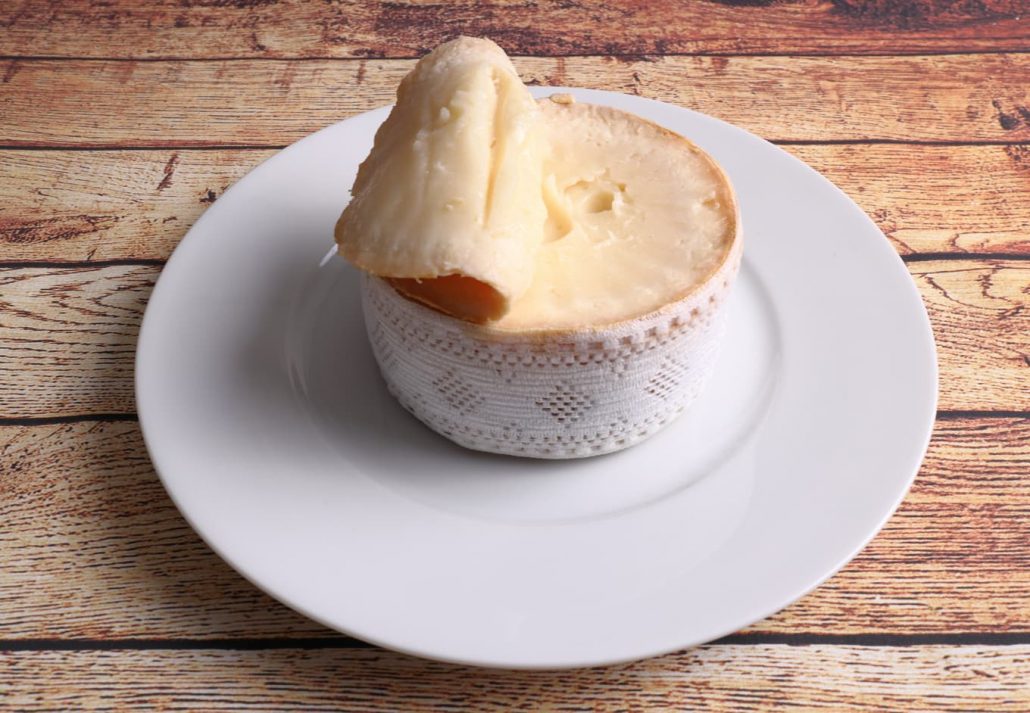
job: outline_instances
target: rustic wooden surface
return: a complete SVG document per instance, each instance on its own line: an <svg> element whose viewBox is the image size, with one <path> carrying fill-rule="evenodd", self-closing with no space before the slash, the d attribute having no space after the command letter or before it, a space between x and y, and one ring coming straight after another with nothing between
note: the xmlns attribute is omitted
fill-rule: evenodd
<svg viewBox="0 0 1030 713"><path fill-rule="evenodd" d="M0 709L537 710L697 709L1029 710L1030 672L1030 3L1026 0L718 0L691 2L325 2L273 0L19 1L0 4ZM146 456L133 409L132 362L140 317L161 265L195 219L232 183L275 150L329 123L389 102L394 85L423 50L459 32L491 35L512 53L530 82L614 89L669 101L727 119L781 145L837 182L878 223L903 257L929 309L941 360L941 408L930 451L910 494L880 535L836 577L785 611L712 645L626 666L547 674L481 671L429 663L375 649L314 624L260 593L221 562L186 525L161 488Z"/></svg>

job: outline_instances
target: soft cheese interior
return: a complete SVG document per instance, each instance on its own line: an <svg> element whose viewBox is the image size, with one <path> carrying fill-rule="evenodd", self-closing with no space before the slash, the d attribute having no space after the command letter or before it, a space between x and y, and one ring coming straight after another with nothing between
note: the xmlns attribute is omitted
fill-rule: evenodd
<svg viewBox="0 0 1030 713"><path fill-rule="evenodd" d="M540 101L548 151L545 156L543 190L548 211L544 241L536 256L533 283L495 327L512 330L572 328L604 325L645 314L681 297L717 268L729 249L736 229L736 209L727 180L709 157L680 136L633 115L606 107L576 103L561 98Z"/></svg>
<svg viewBox="0 0 1030 713"><path fill-rule="evenodd" d="M560 98L534 102L504 52L491 41L462 38L442 45L421 60L400 85L396 107L376 135L374 149L360 167L349 204L337 224L336 235L342 255L362 269L388 279L401 293L455 316L510 331L545 330L601 326L643 315L683 296L720 265L736 233L736 209L728 182L710 158L683 138L631 114Z"/></svg>

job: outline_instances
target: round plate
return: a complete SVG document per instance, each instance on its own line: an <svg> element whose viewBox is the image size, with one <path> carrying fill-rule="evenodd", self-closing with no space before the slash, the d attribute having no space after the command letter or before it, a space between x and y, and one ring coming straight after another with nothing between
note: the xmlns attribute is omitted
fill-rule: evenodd
<svg viewBox="0 0 1030 713"><path fill-rule="evenodd" d="M929 321L913 283L891 245L860 209L833 185L789 154L739 128L681 108L609 92L549 89L637 113L694 140L725 167L740 196L746 259L732 299L728 334L713 381L689 412L655 438L621 453L578 461L544 462L467 452L428 431L392 401L381 382L363 332L355 272L326 250L355 172L387 110L373 111L322 130L275 155L226 192L193 227L167 264L148 304L138 346L136 384L141 425L156 469L184 516L214 550L252 582L290 606L331 627L385 647L442 660L490 666L543 668L597 665L656 655L719 637L773 613L819 584L855 555L891 515L909 486L927 446L936 406L936 358Z"/></svg>

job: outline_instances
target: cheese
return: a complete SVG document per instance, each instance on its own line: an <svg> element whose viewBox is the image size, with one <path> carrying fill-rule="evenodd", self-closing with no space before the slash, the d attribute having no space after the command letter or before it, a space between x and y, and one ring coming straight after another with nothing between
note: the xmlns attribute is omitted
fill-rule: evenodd
<svg viewBox="0 0 1030 713"><path fill-rule="evenodd" d="M639 117L611 108L575 103L563 96L556 101L541 100L544 131L548 147L544 162L544 195L548 213L544 241L536 256L532 285L493 326L504 331L565 329L602 326L646 314L682 297L716 269L724 259L736 234L736 207L728 181L714 162L689 141Z"/></svg>
<svg viewBox="0 0 1030 713"><path fill-rule="evenodd" d="M571 458L613 452L642 441L672 421L697 398L713 369L725 322L726 302L739 268L742 251L738 211L730 184L715 162L686 139L640 118L611 108L578 104L565 95L534 103L501 49L489 41L463 38L435 49L401 83L396 107L377 134L372 152L360 167L350 203L338 221L336 236L342 255L362 269L362 306L372 351L390 391L404 407L432 429L462 446L482 451L540 458Z"/></svg>
<svg viewBox="0 0 1030 713"><path fill-rule="evenodd" d="M727 300L739 268L743 248L737 208L728 180L714 162L685 139L631 115L605 108L562 101L541 106L547 148L540 190L547 208L544 241L535 256L532 285L499 320L478 324L456 319L405 297L386 281L367 274L362 279L362 302L370 344L391 394L418 419L446 438L473 450L536 458L576 458L614 452L643 441L673 421L698 397L714 369L725 324Z"/></svg>
<svg viewBox="0 0 1030 713"><path fill-rule="evenodd" d="M441 45L418 62L399 86L396 105L377 133L371 153L359 168L349 203L336 225L336 237L342 256L371 274L392 278L397 289L450 314L473 321L501 318L532 283L536 253L542 241L546 213L541 192L543 161L538 107L501 48L486 39L461 38Z"/></svg>

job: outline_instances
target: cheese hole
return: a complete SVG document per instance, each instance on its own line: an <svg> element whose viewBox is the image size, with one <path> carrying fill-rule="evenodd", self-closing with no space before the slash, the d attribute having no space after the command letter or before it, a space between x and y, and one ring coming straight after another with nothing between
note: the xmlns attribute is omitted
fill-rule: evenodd
<svg viewBox="0 0 1030 713"><path fill-rule="evenodd" d="M545 225L545 242L550 242L558 240L569 234L573 228L573 223L567 200L557 189L554 175L548 175L545 179L542 192L547 214Z"/></svg>
<svg viewBox="0 0 1030 713"><path fill-rule="evenodd" d="M614 199L614 194L610 191L601 189L591 192L588 196L584 208L589 213L598 213L612 210Z"/></svg>
<svg viewBox="0 0 1030 713"><path fill-rule="evenodd" d="M612 211L623 203L629 203L625 183L612 181L606 170L600 177L593 179L582 179L568 186L564 191L570 202L577 207L582 214L594 214Z"/></svg>
<svg viewBox="0 0 1030 713"><path fill-rule="evenodd" d="M593 181L580 180L568 187L565 191L570 200L581 208L584 213L594 214L611 210L614 202L614 193L609 189Z"/></svg>
<svg viewBox="0 0 1030 713"><path fill-rule="evenodd" d="M543 187L543 195L547 213L547 219L545 225L545 242L550 242L564 238L575 229L576 217L582 218L589 215L594 215L614 211L622 204L630 202L625 194L626 183L611 181L606 170L601 176L590 179L581 179L563 188L558 188L554 174L546 176Z"/></svg>

